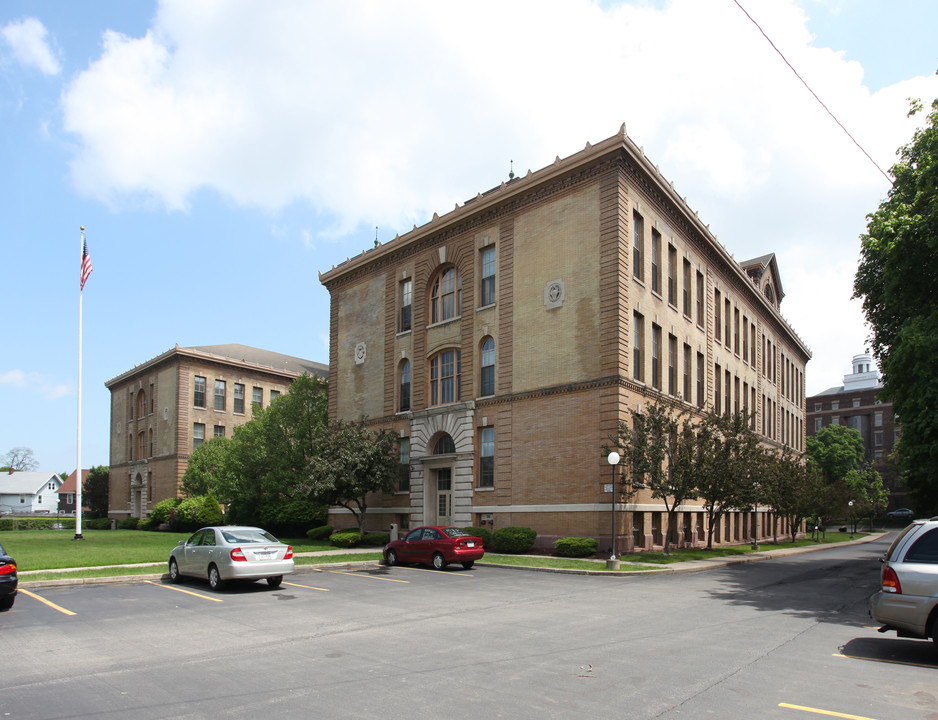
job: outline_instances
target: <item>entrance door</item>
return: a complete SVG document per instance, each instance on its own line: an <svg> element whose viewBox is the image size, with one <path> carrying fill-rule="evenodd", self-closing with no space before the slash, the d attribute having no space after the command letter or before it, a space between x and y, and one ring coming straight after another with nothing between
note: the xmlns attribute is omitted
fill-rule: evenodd
<svg viewBox="0 0 938 720"><path fill-rule="evenodd" d="M437 477L437 523L440 525L450 525L452 522L452 468L442 468L436 471Z"/></svg>

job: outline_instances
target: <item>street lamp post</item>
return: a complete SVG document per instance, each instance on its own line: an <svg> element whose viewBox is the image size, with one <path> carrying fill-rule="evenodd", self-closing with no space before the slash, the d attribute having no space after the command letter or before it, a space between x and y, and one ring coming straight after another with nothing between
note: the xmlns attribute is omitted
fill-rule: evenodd
<svg viewBox="0 0 938 720"><path fill-rule="evenodd" d="M616 501L617 497L616 490L616 469L621 457L617 452L613 451L608 454L607 459L608 463L612 466L612 494L611 515L612 519L611 548L611 555L607 562L607 569L616 570L619 568L619 561L616 556Z"/></svg>
<svg viewBox="0 0 938 720"><path fill-rule="evenodd" d="M754 487L756 494L754 504L754 534L750 549L758 551L759 549L759 525L758 502L758 493L760 489L759 483L754 483Z"/></svg>

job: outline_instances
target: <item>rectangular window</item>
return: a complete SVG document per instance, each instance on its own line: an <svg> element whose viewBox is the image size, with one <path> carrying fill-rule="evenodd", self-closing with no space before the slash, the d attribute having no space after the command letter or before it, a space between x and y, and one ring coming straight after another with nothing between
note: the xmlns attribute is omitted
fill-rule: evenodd
<svg viewBox="0 0 938 720"><path fill-rule="evenodd" d="M214 385L214 409L217 411L224 411L226 408L226 381L222 380L215 380Z"/></svg>
<svg viewBox="0 0 938 720"><path fill-rule="evenodd" d="M641 383L644 379L643 370L643 359L642 355L643 347L642 342L644 317L638 313L634 313L633 318L633 351L632 355L633 367L633 378Z"/></svg>
<svg viewBox="0 0 938 720"><path fill-rule="evenodd" d="M494 428L490 427L486 427L481 429L480 448L480 474L479 487L494 487L494 462L495 458L494 447Z"/></svg>
<svg viewBox="0 0 938 720"><path fill-rule="evenodd" d="M838 417L833 417L831 421L831 425L835 426L839 426L840 424L840 418Z"/></svg>
<svg viewBox="0 0 938 720"><path fill-rule="evenodd" d="M819 432L822 428L822 418L815 418L814 421L814 429L815 433Z"/></svg>
<svg viewBox="0 0 938 720"><path fill-rule="evenodd" d="M881 427L883 423L883 412L874 412L874 427Z"/></svg>
<svg viewBox="0 0 938 720"><path fill-rule="evenodd" d="M690 345L684 344L683 349L683 399L688 403L692 402L691 382L692 364L692 353Z"/></svg>
<svg viewBox="0 0 938 720"><path fill-rule="evenodd" d="M740 312L738 307L734 309L734 353L738 356L740 353Z"/></svg>
<svg viewBox="0 0 938 720"><path fill-rule="evenodd" d="M233 388L234 392L234 412L236 413L243 414L245 405L244 403L245 399L245 384L235 383Z"/></svg>
<svg viewBox="0 0 938 720"><path fill-rule="evenodd" d="M214 425L213 430L213 436L216 438L225 437L225 427L221 425Z"/></svg>
<svg viewBox="0 0 938 720"><path fill-rule="evenodd" d="M719 343L721 340L722 314L722 304L720 291L715 289L714 292L714 341Z"/></svg>
<svg viewBox="0 0 938 720"><path fill-rule="evenodd" d="M683 314L690 319L691 316L691 263L685 258L683 262Z"/></svg>
<svg viewBox="0 0 938 720"><path fill-rule="evenodd" d="M852 399L852 407L856 408L861 406L860 405L860 399L856 398Z"/></svg>
<svg viewBox="0 0 938 720"><path fill-rule="evenodd" d="M460 393L461 354L459 350L449 350L440 353L431 359L430 368L431 405L449 404L461 400Z"/></svg>
<svg viewBox="0 0 938 720"><path fill-rule="evenodd" d="M715 382L714 387L714 411L717 415L721 414L722 386L722 370L720 365L716 363L714 370L714 378Z"/></svg>
<svg viewBox="0 0 938 720"><path fill-rule="evenodd" d="M874 439L874 446L882 446L883 442L883 435L882 431L876 431L873 433Z"/></svg>
<svg viewBox="0 0 938 720"><path fill-rule="evenodd" d="M205 438L205 425L202 423L193 423L193 451L201 445Z"/></svg>
<svg viewBox="0 0 938 720"><path fill-rule="evenodd" d="M732 310L731 301L727 298L724 303L724 336L726 349L731 350L731 312Z"/></svg>
<svg viewBox="0 0 938 720"><path fill-rule="evenodd" d="M738 376L734 376L734 404L733 406L735 414L738 414L740 410L740 380Z"/></svg>
<svg viewBox="0 0 938 720"><path fill-rule="evenodd" d="M197 376L194 379L194 386L193 403L195 407L206 408L206 378Z"/></svg>
<svg viewBox="0 0 938 720"><path fill-rule="evenodd" d="M405 332L411 330L412 326L412 280L408 279L401 282L401 301L400 332Z"/></svg>
<svg viewBox="0 0 938 720"><path fill-rule="evenodd" d="M252 405L256 404L260 407L264 406L263 405L263 389L260 387L253 387L252 392Z"/></svg>
<svg viewBox="0 0 938 720"><path fill-rule="evenodd" d="M704 294L704 275L698 271L696 274L696 299L697 325L701 327L705 327Z"/></svg>
<svg viewBox="0 0 938 720"><path fill-rule="evenodd" d="M410 491L410 437L403 437L399 439L400 453L400 466L398 486L399 491Z"/></svg>
<svg viewBox="0 0 938 720"><path fill-rule="evenodd" d="M676 250L673 246L669 244L668 251L668 303L676 308L677 297L676 260Z"/></svg>
<svg viewBox="0 0 938 720"><path fill-rule="evenodd" d="M839 401L832 401L831 405L831 409L834 410L838 410L839 408Z"/></svg>
<svg viewBox="0 0 938 720"><path fill-rule="evenodd" d="M277 390L271 389L269 392L269 402L271 403L275 401L280 395L281 393Z"/></svg>
<svg viewBox="0 0 938 720"><path fill-rule="evenodd" d="M487 306L495 303L495 297L496 277L495 273L496 263L495 249L493 245L482 250L482 271L481 302L482 306Z"/></svg>
<svg viewBox="0 0 938 720"><path fill-rule="evenodd" d="M652 386L656 389L661 390L661 328L653 323L652 328Z"/></svg>
<svg viewBox="0 0 938 720"><path fill-rule="evenodd" d="M643 271L643 217L633 210L633 276L640 281L644 280Z"/></svg>
<svg viewBox="0 0 938 720"><path fill-rule="evenodd" d="M677 338L669 333L668 340L668 394L673 396L677 394Z"/></svg>
<svg viewBox="0 0 938 720"><path fill-rule="evenodd" d="M652 273L652 291L660 295L661 291L661 235L654 227L651 232L651 251Z"/></svg>
<svg viewBox="0 0 938 720"><path fill-rule="evenodd" d="M724 394L725 404L725 412L728 416L731 412L731 395L732 391L731 382L731 374L729 370L725 370Z"/></svg>
<svg viewBox="0 0 938 720"><path fill-rule="evenodd" d="M705 365L703 353L697 353L697 376L696 380L697 386L697 407L703 409L705 406L705 400L706 398L704 374L705 376Z"/></svg>
<svg viewBox="0 0 938 720"><path fill-rule="evenodd" d="M742 333L743 350L742 355L743 361L746 362L749 356L749 345L748 341L749 335L748 329L749 323L747 316L743 316Z"/></svg>

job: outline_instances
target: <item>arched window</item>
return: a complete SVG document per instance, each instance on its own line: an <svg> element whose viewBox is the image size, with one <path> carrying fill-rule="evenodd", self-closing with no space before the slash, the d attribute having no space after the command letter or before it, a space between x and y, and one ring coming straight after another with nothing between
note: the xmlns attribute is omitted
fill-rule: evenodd
<svg viewBox="0 0 938 720"><path fill-rule="evenodd" d="M454 267L448 267L438 276L433 284L431 292L431 324L447 321L461 314L461 280L458 270Z"/></svg>
<svg viewBox="0 0 938 720"><path fill-rule="evenodd" d="M495 346L493 338L488 337L482 342L480 386L481 384L480 396L489 396L495 394Z"/></svg>
<svg viewBox="0 0 938 720"><path fill-rule="evenodd" d="M137 395L136 404L137 404L136 417L141 418L146 415L146 397L145 392L141 390Z"/></svg>
<svg viewBox="0 0 938 720"><path fill-rule="evenodd" d="M443 434L436 442L433 449L433 455L454 454L456 451L454 442L451 436L447 434Z"/></svg>
<svg viewBox="0 0 938 720"><path fill-rule="evenodd" d="M402 412L410 410L411 388L411 368L410 361L405 359L400 365L399 410Z"/></svg>
<svg viewBox="0 0 938 720"><path fill-rule="evenodd" d="M452 349L443 351L434 356L430 360L430 406L434 406L461 401L461 351Z"/></svg>
<svg viewBox="0 0 938 720"><path fill-rule="evenodd" d="M767 283L764 289L764 294L767 299L771 303L775 304L775 296L773 288L771 284Z"/></svg>

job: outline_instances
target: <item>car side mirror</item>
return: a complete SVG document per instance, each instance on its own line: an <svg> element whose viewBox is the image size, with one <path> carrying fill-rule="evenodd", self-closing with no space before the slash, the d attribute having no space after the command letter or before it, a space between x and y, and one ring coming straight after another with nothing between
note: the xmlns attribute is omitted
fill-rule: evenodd
<svg viewBox="0 0 938 720"><path fill-rule="evenodd" d="M183 546L185 543L185 541L184 540L180 540L178 543L179 546Z"/></svg>

